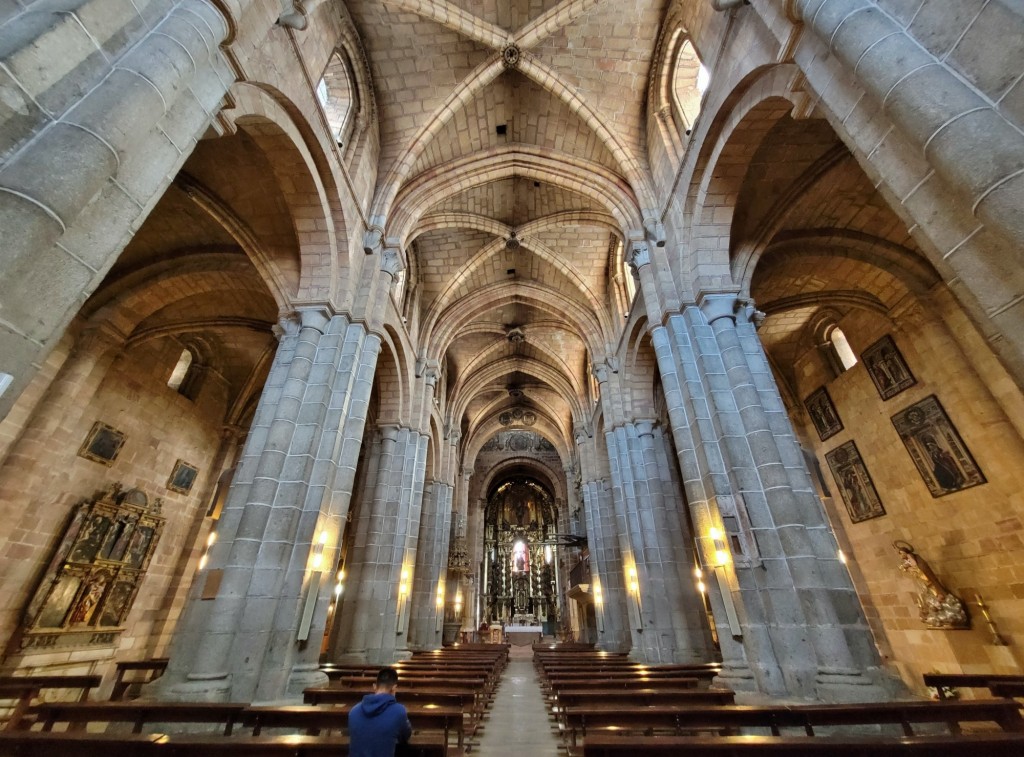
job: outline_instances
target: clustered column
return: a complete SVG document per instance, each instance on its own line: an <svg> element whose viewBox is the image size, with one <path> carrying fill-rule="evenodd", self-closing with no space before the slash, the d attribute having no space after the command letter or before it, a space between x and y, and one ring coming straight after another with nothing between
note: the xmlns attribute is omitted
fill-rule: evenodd
<svg viewBox="0 0 1024 757"><path fill-rule="evenodd" d="M619 425L606 433L612 475L616 525L620 537L634 655L645 662L706 662L711 660L711 643L699 610L701 603L692 579L692 564L683 542L686 536L676 509L670 506L662 487L670 479L659 463L655 441L655 423L645 420Z"/></svg>
<svg viewBox="0 0 1024 757"><path fill-rule="evenodd" d="M315 670L329 599L319 596L324 571L334 564L354 480L352 439L361 438L380 341L362 326L321 308L304 308L281 322L281 342L265 387L209 555L208 565L195 581L181 625L174 638L168 671L160 680L158 691L165 698L256 701L300 696L302 688L324 678Z"/></svg>
<svg viewBox="0 0 1024 757"><path fill-rule="evenodd" d="M616 534L615 521L610 484L606 479L597 478L596 442L583 430L577 430L576 436L584 482L582 489L586 527L590 556L599 648L614 652L628 652L632 645L627 619L626 602L620 547Z"/></svg>
<svg viewBox="0 0 1024 757"><path fill-rule="evenodd" d="M352 587L337 611L341 627L338 638L346 645L336 657L338 662L365 662L375 664L386 664L408 655L408 636L412 589L416 560L416 545L421 517L427 436L415 430L395 425L381 427L382 440L377 465L377 478L372 497L360 510L351 555L348 561L348 585Z"/></svg>

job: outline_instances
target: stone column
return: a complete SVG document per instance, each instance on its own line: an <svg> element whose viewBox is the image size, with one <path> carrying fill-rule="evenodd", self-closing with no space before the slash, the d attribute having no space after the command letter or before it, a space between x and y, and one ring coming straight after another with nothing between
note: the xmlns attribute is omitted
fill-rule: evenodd
<svg viewBox="0 0 1024 757"><path fill-rule="evenodd" d="M670 518L663 489L663 478L656 452L653 421L643 420L618 426L606 434L611 466L617 525L620 537L626 586L626 599L630 613L634 656L646 662L709 662L712 658L708 635L703 632L699 623L689 619L703 614L702 602L694 588L678 518Z"/></svg>
<svg viewBox="0 0 1024 757"><path fill-rule="evenodd" d="M414 430L398 426L382 428L383 439L378 467L378 475L371 506L361 508L352 553L348 561L350 589L339 609L343 626L338 638L342 646L333 657L338 661L389 664L407 654L407 643L416 556L416 545L421 513L427 437Z"/></svg>
<svg viewBox="0 0 1024 757"><path fill-rule="evenodd" d="M361 326L321 308L310 307L284 318L278 332L282 338L217 529L218 539L210 550L207 567L194 583L182 622L171 645L171 665L155 687L161 697L185 700L269 701L299 695L302 688L325 677L308 669L319 648L329 598L319 596L324 574L335 564L342 523L347 514L347 497L338 490L352 487L346 471L338 469L338 452L359 421L349 415L366 404L362 396L367 376L375 366L378 343Z"/></svg>
<svg viewBox="0 0 1024 757"><path fill-rule="evenodd" d="M52 346L86 298L98 286L133 232L184 162L198 138L206 131L234 77L218 47L230 32L224 15L208 0L178 0L160 17L145 22L140 32L108 26L119 23L113 8L95 13L105 26L91 30L88 16L73 17L62 7L34 8L12 19L2 30L5 61L18 83L5 89L15 98L14 111L40 114L33 98L39 98L51 116L29 117L11 134L13 150L0 171L0 228L18 231L7 236L0 274L0 299L4 304L0 333L0 369L14 376L13 386L0 400L0 417L4 416L33 373L41 355ZM34 73L45 57L68 63L67 81L55 82ZM96 38L108 41L100 50Z"/></svg>
<svg viewBox="0 0 1024 757"><path fill-rule="evenodd" d="M598 628L598 647L612 652L628 652L631 648L631 638L628 626L620 547L615 526L615 518L609 482L595 477L583 485L584 510L591 563L591 570ZM595 441L582 431L577 431L576 440L580 450L580 458L584 473L597 473Z"/></svg>
<svg viewBox="0 0 1024 757"><path fill-rule="evenodd" d="M438 481L428 481L424 487L423 508L419 531L409 636L411 646L417 650L438 649L441 645L445 592L454 592L456 587L446 586L449 539L451 524L451 485Z"/></svg>

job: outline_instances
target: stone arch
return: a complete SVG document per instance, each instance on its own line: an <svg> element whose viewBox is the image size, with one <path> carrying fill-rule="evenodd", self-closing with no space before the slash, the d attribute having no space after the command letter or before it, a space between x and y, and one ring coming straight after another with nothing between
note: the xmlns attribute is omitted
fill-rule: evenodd
<svg viewBox="0 0 1024 757"><path fill-rule="evenodd" d="M512 356L489 363L485 368L474 373L464 382L458 382L451 392L451 412L453 417L460 418L478 389L495 379L512 372L517 371L534 377L544 382L561 395L568 405L574 418L583 418L583 411L579 399L581 389L562 373L551 366L536 359L519 356Z"/></svg>
<svg viewBox="0 0 1024 757"><path fill-rule="evenodd" d="M567 488L564 482L566 474L556 472L545 462L539 459L526 456L516 456L504 459L493 467L482 479L479 490L482 494L486 495L497 480L508 473L509 469L529 469L540 474L536 477L543 479L556 500L565 501Z"/></svg>
<svg viewBox="0 0 1024 757"><path fill-rule="evenodd" d="M296 301L325 301L336 291L341 276L340 257L333 251L348 249L347 223L337 198L339 194L325 156L297 108L280 94L250 83L240 82L232 86L231 93L235 101L234 123L254 140L267 157L290 211L299 247L300 274L295 293Z"/></svg>
<svg viewBox="0 0 1024 757"><path fill-rule="evenodd" d="M381 336L381 348L375 373L374 380L378 403L378 421L380 425L396 424L401 425L408 416L409 406L409 389L411 382L407 380L406 371L399 348L390 330L386 329Z"/></svg>
<svg viewBox="0 0 1024 757"><path fill-rule="evenodd" d="M748 75L734 90L735 94L715 116L715 121L697 156L684 207L684 221L689 223L689 244L679 245L679 271L689 271L695 289L730 289L735 287L730 270L729 245L719 245L722 239L730 239L732 217L749 162L769 129L795 106L789 88L790 81L797 72L793 65L761 67Z"/></svg>
<svg viewBox="0 0 1024 757"><path fill-rule="evenodd" d="M501 179L517 177L541 181L585 196L607 208L622 230L642 228L642 213L632 189L624 179L601 165L582 161L550 149L521 145L515 145L456 159L417 176L406 183L394 201L389 224L389 235L398 238L404 247L421 217L434 205L446 198L470 188Z"/></svg>
<svg viewBox="0 0 1024 757"><path fill-rule="evenodd" d="M612 333L613 328L605 305L599 299L576 269L562 260L555 251L535 239L524 237L522 247L531 252L563 274L584 299L600 322L603 333ZM505 240L499 237L487 244L468 259L461 269L452 276L443 290L432 303L424 321L428 324L434 322L439 316L452 302L458 291L486 262L505 249Z"/></svg>
<svg viewBox="0 0 1024 757"><path fill-rule="evenodd" d="M427 356L439 360L463 325L467 324L482 313L512 303L528 304L572 325L592 354L605 354L605 341L610 341L610 335L605 335L596 316L577 303L565 299L557 289L528 282L516 282L514 287L507 282L501 282L484 287L453 304L442 313L436 315L432 321L424 323L421 342L427 346Z"/></svg>

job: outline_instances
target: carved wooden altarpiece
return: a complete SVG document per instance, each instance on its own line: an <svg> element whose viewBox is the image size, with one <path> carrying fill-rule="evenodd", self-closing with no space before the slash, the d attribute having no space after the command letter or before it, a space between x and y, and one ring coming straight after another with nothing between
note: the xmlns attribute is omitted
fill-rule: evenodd
<svg viewBox="0 0 1024 757"><path fill-rule="evenodd" d="M124 629L122 625L131 608L156 546L166 519L160 516L161 501L158 497L151 506L145 494L137 489L123 491L120 484L115 484L73 507L63 535L26 610L20 636L20 649L48 649L113 644Z"/></svg>

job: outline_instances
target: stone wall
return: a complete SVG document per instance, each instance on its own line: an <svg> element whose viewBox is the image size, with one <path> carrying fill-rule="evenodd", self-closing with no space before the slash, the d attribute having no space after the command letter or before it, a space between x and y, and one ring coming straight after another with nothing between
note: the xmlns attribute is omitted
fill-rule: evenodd
<svg viewBox="0 0 1024 757"><path fill-rule="evenodd" d="M179 558L183 550L191 551L196 534L196 520L204 515L206 500L220 472L209 469L219 447L226 396L216 373L208 372L195 402L166 387L167 380L182 349L174 339L163 339L132 348L115 360L92 398L72 422L60 426L48 437L45 456L24 460L16 443L1 474L3 482L3 520L11 525L0 538L0 587L5 598L0 633L6 643L54 548L73 504L114 482L144 491L151 500L163 498L162 514L167 520L151 563L116 649L100 647L26 656L10 655L4 663L30 668L84 669L90 662L112 656L137 658L161 654L152 632L165 619L168 588L180 568ZM125 442L114 462L109 467L76 454L96 420L125 433ZM178 458L194 465L200 470L189 495L168 490L168 479Z"/></svg>
<svg viewBox="0 0 1024 757"><path fill-rule="evenodd" d="M869 311L855 311L838 321L856 355L886 334L891 334L918 383L883 402L861 361L835 378L818 348L810 347L797 359L795 392L801 401L822 384L827 388L845 428L822 443L803 408L799 411L804 439L813 446L833 501L827 504L839 541L851 550L851 571L883 655L890 654L907 684L920 691L922 672L1017 672L1024 661L1017 650L1024 639L1024 473L1020 466L1024 443L1011 419L1022 417L1018 398L998 397L992 389L1001 385L993 355L943 288L933 293L930 302L908 307L895 324ZM933 498L890 420L894 414L932 394L936 395L988 482ZM929 629L920 621L916 598L921 586L901 571L893 540L907 540L949 589L966 601L973 620L972 630L948 631ZM850 440L856 442L885 510L885 515L853 524L825 455ZM997 645L975 601L980 594L1008 647Z"/></svg>

